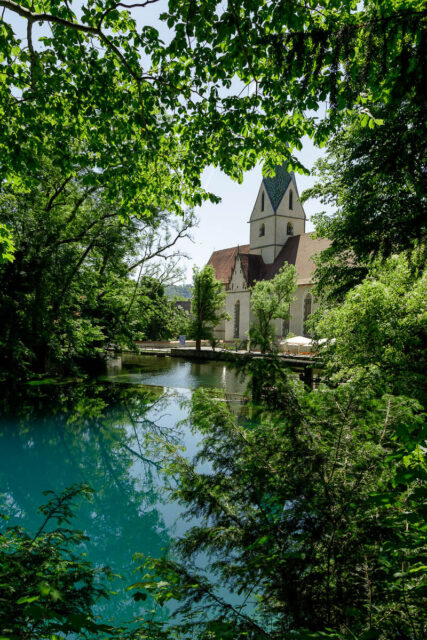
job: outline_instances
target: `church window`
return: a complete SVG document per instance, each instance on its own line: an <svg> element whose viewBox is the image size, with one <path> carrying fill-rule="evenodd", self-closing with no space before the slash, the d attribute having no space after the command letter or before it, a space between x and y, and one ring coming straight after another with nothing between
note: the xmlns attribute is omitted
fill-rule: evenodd
<svg viewBox="0 0 427 640"><path fill-rule="evenodd" d="M262 192L261 201L261 211L264 211L265 205L265 194L266 193Z"/></svg>
<svg viewBox="0 0 427 640"><path fill-rule="evenodd" d="M293 210L293 192L291 189L289 192L289 209L292 210Z"/></svg>
<svg viewBox="0 0 427 640"><path fill-rule="evenodd" d="M240 302L239 300L235 303L234 310L234 338L239 338L240 328Z"/></svg>
<svg viewBox="0 0 427 640"><path fill-rule="evenodd" d="M306 337L308 335L307 324L306 324L308 319L312 312L312 297L311 293L307 293L304 299L303 321L303 333Z"/></svg>
<svg viewBox="0 0 427 640"><path fill-rule="evenodd" d="M292 236L294 232L293 231L293 224L289 222L287 224L287 235L288 235Z"/></svg>
<svg viewBox="0 0 427 640"><path fill-rule="evenodd" d="M265 224L263 224L260 226L259 233L259 237L261 237L265 235Z"/></svg>

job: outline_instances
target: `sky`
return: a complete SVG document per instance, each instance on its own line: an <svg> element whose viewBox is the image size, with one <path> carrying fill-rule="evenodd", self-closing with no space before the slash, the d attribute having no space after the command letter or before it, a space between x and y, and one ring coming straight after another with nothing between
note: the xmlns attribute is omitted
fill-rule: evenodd
<svg viewBox="0 0 427 640"><path fill-rule="evenodd" d="M205 203L195 211L199 220L198 227L193 230L193 242L184 239L180 245L181 250L186 252L190 259L182 261L182 266L187 272L183 282L192 282L192 266L204 267L213 251L249 242L249 227L248 223L262 179L261 164L256 168L246 173L242 185L235 182L219 170L212 168L205 170L202 176L202 183L204 187L219 196L221 200L220 204ZM316 160L324 155L324 151L315 147L308 138L304 138L302 151L294 153L305 167L310 170ZM308 219L305 231L313 231L313 226L310 222L310 218L314 213L329 209L313 198L303 205ZM299 194L315 184L315 176L295 174Z"/></svg>

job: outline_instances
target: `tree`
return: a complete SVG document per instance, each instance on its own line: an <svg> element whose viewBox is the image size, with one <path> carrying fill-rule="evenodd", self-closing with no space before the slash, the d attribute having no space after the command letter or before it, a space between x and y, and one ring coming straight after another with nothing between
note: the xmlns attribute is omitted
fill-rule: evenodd
<svg viewBox="0 0 427 640"><path fill-rule="evenodd" d="M0 533L1 579L0 594L0 629L2 636L38 639L72 633L82 634L83 638L89 633L96 634L101 633L110 635L113 629L110 625L99 624L93 608L100 600L108 598L108 591L102 577L108 577L108 570L97 569L74 550L86 539L82 532L70 530L69 525L73 515L72 501L80 495L90 496L91 490L85 485L75 485L57 496L53 491L46 492L50 497L49 501L39 509L44 518L40 528L32 537L20 527L9 528Z"/></svg>
<svg viewBox="0 0 427 640"><path fill-rule="evenodd" d="M15 246L13 240L13 236L11 228L0 222L0 263L9 261L9 262L13 261L14 257Z"/></svg>
<svg viewBox="0 0 427 640"><path fill-rule="evenodd" d="M333 243L317 259L316 277L318 291L323 299L342 300L346 292L362 281L368 272L371 261L380 255L386 258L392 254L407 250L411 251L418 241L426 237L427 203L426 192L427 158L423 122L425 110L414 100L406 99L392 106L377 105L374 112L383 124L372 128L352 117L347 118L346 124L328 143L327 157L318 161L316 171L319 179L316 185L304 193L302 198L316 197L335 208L332 214L320 213L313 217L317 234L330 239Z"/></svg>
<svg viewBox="0 0 427 640"><path fill-rule="evenodd" d="M216 280L214 269L211 265L206 265L202 270L198 270L195 266L193 270L193 294L191 308L193 318L190 323L189 336L196 340L196 349L200 351L202 339L213 339L213 330L222 318L228 318L228 314L220 311L224 307L226 294L222 289L222 285L220 281Z"/></svg>
<svg viewBox="0 0 427 640"><path fill-rule="evenodd" d="M259 345L262 353L272 350L275 340L274 329L271 324L272 320L279 318L286 319L289 314L289 307L296 289L296 271L293 265L286 264L280 270L271 280L263 280L255 283L251 290L251 305L252 311L256 319L255 323L250 327L249 336L252 345Z"/></svg>
<svg viewBox="0 0 427 640"><path fill-rule="evenodd" d="M361 385L359 380L311 393L292 382L281 367L282 384L288 388L288 401L277 410L262 406L261 411L249 408L249 414L237 416L221 391L198 389L191 400L191 424L202 436L199 452L191 462L173 450L169 471L180 478L171 496L187 507L187 517L197 520L176 542L170 557L147 561L141 568L144 577L134 587L148 591L162 604L171 599L180 601L176 620L184 636L281 640L285 638L392 639L399 637L415 640L424 636L427 623L422 577L425 554L423 547L423 510L413 492L425 495L425 487L421 488L426 466L417 450L409 454L406 443L413 437L419 444L425 432L417 403L405 397L380 396L370 384ZM199 553L210 558L210 575L198 568ZM410 467L405 467L404 455L411 455Z"/></svg>
<svg viewBox="0 0 427 640"><path fill-rule="evenodd" d="M157 280L146 276L141 279L134 311L133 316L135 319L135 336L137 331L142 333L137 338L141 340L167 340L188 333L189 317L187 313L177 307L174 300L169 299L165 293L165 287Z"/></svg>
<svg viewBox="0 0 427 640"><path fill-rule="evenodd" d="M335 381L353 379L357 377L372 378L379 385L393 395L405 395L420 400L426 406L425 386L426 336L427 315L424 303L427 291L427 271L422 250L415 250L410 257L405 254L394 255L383 261L377 260L371 268L367 278L346 294L341 304L322 309L321 313L314 317L312 323L317 337L327 339L318 347L327 365L327 370L323 373Z"/></svg>
<svg viewBox="0 0 427 640"><path fill-rule="evenodd" d="M185 0L174 1L160 16L159 30L146 23L139 27L135 12L157 1L150 0L128 5L112 0L90 0L79 6L78 15L67 0L34 1L30 6L10 0L0 0L3 9L0 40L2 73L0 118L9 124L0 130L1 178L22 189L32 180L28 170L35 167L35 156L54 151L55 161L65 177L73 173L76 165L94 168L104 179L110 199L121 192L122 213L147 214L152 206L177 212L213 196L201 188L200 173L208 164L215 164L237 180L262 157L269 171L286 159L301 169L292 151L300 148L303 135L310 135L318 145L324 143L350 108L373 121L369 107L377 102L391 103L408 94L421 103L426 76L423 63L426 13L421 0L368 0L361 9L351 0L298 3L242 0L224 5L218 0L190 4ZM321 117L312 116L326 100L328 104Z"/></svg>
<svg viewBox="0 0 427 640"><path fill-rule="evenodd" d="M194 219L190 212L175 226L164 212L153 211L150 218L131 217L126 223L119 220L116 204L108 201L102 184L86 185L84 169L77 177L64 176L51 159L40 158L37 170L37 181L25 194L5 186L0 195L0 222L13 227L16 245L15 260L0 266L0 318L3 329L0 342L2 376L27 375L29 371L70 370L86 361L100 359L108 346L125 344L133 349L133 342L149 325L148 319L141 317L144 305L137 311L138 294L143 298L143 290L139 284L142 278L150 276L167 282L180 277L176 262L183 256L175 245L183 237L187 237Z"/></svg>

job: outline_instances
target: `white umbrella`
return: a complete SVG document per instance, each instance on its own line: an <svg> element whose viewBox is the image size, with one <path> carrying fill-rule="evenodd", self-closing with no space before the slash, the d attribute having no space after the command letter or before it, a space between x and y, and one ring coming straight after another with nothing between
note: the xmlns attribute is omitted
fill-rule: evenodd
<svg viewBox="0 0 427 640"><path fill-rule="evenodd" d="M282 341L282 344L300 346L307 346L312 344L312 340L309 338L302 336L296 336Z"/></svg>

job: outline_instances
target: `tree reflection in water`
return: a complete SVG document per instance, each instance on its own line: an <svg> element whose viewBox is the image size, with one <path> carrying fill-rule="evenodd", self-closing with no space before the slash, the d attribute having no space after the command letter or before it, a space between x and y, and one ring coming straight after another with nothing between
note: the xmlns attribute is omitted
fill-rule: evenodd
<svg viewBox="0 0 427 640"><path fill-rule="evenodd" d="M59 492L74 483L85 482L95 490L93 502L80 501L73 527L83 530L89 538L86 550L88 559L96 565L109 565L123 580L118 579L111 588L122 593L103 606L103 617L113 615L117 621L130 619L143 604L135 604L125 590L125 586L131 582L132 556L137 551L159 557L169 542L168 530L158 507L163 500L159 461L150 457L156 455L154 448L149 449L149 440L153 435L173 444L178 443L178 431L161 425L161 418L171 400L162 388L73 383L62 385L47 385L31 388L24 394L3 395L0 406L0 480L3 512L10 516L9 525L18 524L33 532L40 524L39 505L45 501L42 492L49 489Z"/></svg>

